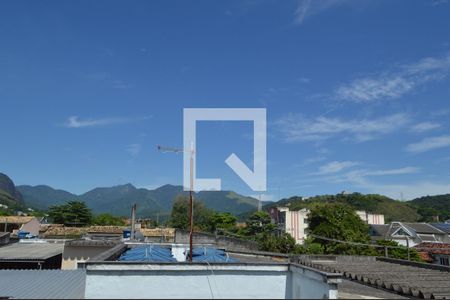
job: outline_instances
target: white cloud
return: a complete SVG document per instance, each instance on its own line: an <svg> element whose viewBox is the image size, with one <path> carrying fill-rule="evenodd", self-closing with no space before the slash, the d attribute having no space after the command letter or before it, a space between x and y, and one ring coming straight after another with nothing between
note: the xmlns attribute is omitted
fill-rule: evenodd
<svg viewBox="0 0 450 300"><path fill-rule="evenodd" d="M72 128L78 128L95 127L111 125L123 123L127 123L137 121L149 119L149 117L131 118L108 118L92 119L88 119L82 120L77 116L70 116L64 125L65 127Z"/></svg>
<svg viewBox="0 0 450 300"><path fill-rule="evenodd" d="M311 80L309 78L305 77L301 77L297 79L299 80L298 81L303 84L307 84L310 83Z"/></svg>
<svg viewBox="0 0 450 300"><path fill-rule="evenodd" d="M308 18L313 15L315 15L321 12L334 7L340 6L344 4L350 3L353 1L345 0L300 0L295 13L295 24L302 24Z"/></svg>
<svg viewBox="0 0 450 300"><path fill-rule="evenodd" d="M134 158L138 156L142 149L142 148L141 144L131 144L126 147L126 151Z"/></svg>
<svg viewBox="0 0 450 300"><path fill-rule="evenodd" d="M414 87L414 83L401 77L397 76L392 78L367 78L357 79L348 85L345 85L338 88L336 92L339 97L346 100L350 100L356 102L368 102L384 98L397 98L409 91Z"/></svg>
<svg viewBox="0 0 450 300"><path fill-rule="evenodd" d="M432 6L437 6L447 4L450 2L447 0L433 0L432 2Z"/></svg>
<svg viewBox="0 0 450 300"><path fill-rule="evenodd" d="M418 182L413 182L405 184L393 185L373 185L368 189L374 193L378 193L383 194L394 199L400 199L402 194L405 200L411 200L420 197L430 195L437 195L450 193L450 183L436 182L420 181Z"/></svg>
<svg viewBox="0 0 450 300"><path fill-rule="evenodd" d="M426 138L419 142L410 144L406 147L407 152L420 153L425 152L437 149L439 148L450 147L450 135L445 135L441 136L433 137Z"/></svg>
<svg viewBox="0 0 450 300"><path fill-rule="evenodd" d="M129 89L134 87L134 85L132 84L127 83L122 80L113 80L112 83L113 88L118 89Z"/></svg>
<svg viewBox="0 0 450 300"><path fill-rule="evenodd" d="M401 66L394 71L386 71L370 76L355 79L350 83L339 86L335 92L337 98L358 103L365 102L372 102L387 99L393 99L398 98L429 82L440 80L446 77L450 69L450 52L446 55L438 58L434 57L427 57L415 63Z"/></svg>
<svg viewBox="0 0 450 300"><path fill-rule="evenodd" d="M435 129L436 129L442 126L440 125L442 124L430 122L421 122L423 123L419 123L411 127L411 131L414 132L419 133Z"/></svg>
<svg viewBox="0 0 450 300"><path fill-rule="evenodd" d="M366 176L376 176L395 175L410 174L417 173L419 170L419 168L413 167L402 167L404 168L391 169L383 170L369 171L363 172L363 175Z"/></svg>
<svg viewBox="0 0 450 300"><path fill-rule="evenodd" d="M398 198L403 191L408 193L404 195L411 198L433 193L440 193L436 191L447 190L438 184L432 184L428 183L425 185L421 183L416 184L422 188L417 188L414 184L394 185L390 185L380 184L372 180L371 177L378 177L400 175L405 175L418 173L421 169L414 167L402 167L404 168L373 170L365 169L353 170L342 174L320 179L336 183L348 183L359 189L363 189L371 193L377 193L386 195L393 198ZM432 189L438 187L435 191ZM450 184L446 186L450 188Z"/></svg>
<svg viewBox="0 0 450 300"><path fill-rule="evenodd" d="M409 117L405 114L400 113L374 119L344 120L337 118L318 117L313 119L309 119L305 118L301 115L293 114L288 115L276 121L275 125L279 130L287 142L304 141L324 140L340 134L350 134L354 140L361 142L373 139L379 136L391 133L401 128L410 123Z"/></svg>
<svg viewBox="0 0 450 300"><path fill-rule="evenodd" d="M327 174L331 174L341 172L342 170L350 168L359 164L358 162L350 161L334 161L322 166L319 168L319 172L317 174L323 175Z"/></svg>
<svg viewBox="0 0 450 300"><path fill-rule="evenodd" d="M329 177L328 180L334 182L347 182L358 185L358 186L363 187L371 186L372 184L368 180L369 177L381 176L404 175L409 174L413 174L419 172L419 169L415 167L402 167L404 168L388 169L375 170L365 169L360 169L349 171L338 175L340 176Z"/></svg>
<svg viewBox="0 0 450 300"><path fill-rule="evenodd" d="M134 87L136 85L128 83L123 80L116 79L108 72L96 72L92 73L84 74L84 78L90 81L95 82L102 82L112 86L112 88L119 89L129 89Z"/></svg>
<svg viewBox="0 0 450 300"><path fill-rule="evenodd" d="M299 167L298 166L302 167L308 165L320 162L326 160L326 157L324 156L315 156L317 157L313 157L306 159L301 163L295 165L295 166Z"/></svg>
<svg viewBox="0 0 450 300"><path fill-rule="evenodd" d="M434 117L441 117L446 116L450 114L450 108L441 108L437 111L435 111L431 113L431 116Z"/></svg>

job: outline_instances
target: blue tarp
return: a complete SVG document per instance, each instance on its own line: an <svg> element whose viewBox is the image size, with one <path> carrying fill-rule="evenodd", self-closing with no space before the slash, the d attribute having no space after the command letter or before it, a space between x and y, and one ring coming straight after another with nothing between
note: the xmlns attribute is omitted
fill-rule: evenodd
<svg viewBox="0 0 450 300"><path fill-rule="evenodd" d="M227 253L225 251L218 249L207 247L202 247L198 248L194 248L193 253L193 262L230 262L230 263L234 262L238 262L236 259L229 257Z"/></svg>
<svg viewBox="0 0 450 300"><path fill-rule="evenodd" d="M157 246L149 246L141 246L129 249L125 252L119 257L119 261L133 261L154 262L177 262L173 257L170 249Z"/></svg>

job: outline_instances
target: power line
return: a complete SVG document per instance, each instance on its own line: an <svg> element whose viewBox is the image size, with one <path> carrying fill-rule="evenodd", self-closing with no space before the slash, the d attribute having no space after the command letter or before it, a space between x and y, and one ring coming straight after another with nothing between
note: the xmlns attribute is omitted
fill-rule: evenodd
<svg viewBox="0 0 450 300"><path fill-rule="evenodd" d="M319 239L329 241L340 243L353 245L356 246L361 246L376 247L381 248L400 249L405 249L405 247L397 246L391 246L385 245L387 246L381 245L367 244L363 243L346 241L335 239L325 237L312 234L309 234L309 236Z"/></svg>

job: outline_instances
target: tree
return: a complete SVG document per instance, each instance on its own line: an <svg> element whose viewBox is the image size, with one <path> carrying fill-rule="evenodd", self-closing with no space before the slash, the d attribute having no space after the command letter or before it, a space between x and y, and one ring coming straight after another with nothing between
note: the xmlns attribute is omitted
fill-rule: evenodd
<svg viewBox="0 0 450 300"><path fill-rule="evenodd" d="M246 235L251 236L256 236L262 234L272 234L276 228L276 224L272 224L270 216L267 212L261 211L257 212L256 212L249 217L246 222L246 226L245 231Z"/></svg>
<svg viewBox="0 0 450 300"><path fill-rule="evenodd" d="M210 231L214 233L217 229L221 229L230 230L234 228L236 224L237 220L237 218L231 214L229 213L216 213L218 212L211 214L209 225L210 223Z"/></svg>
<svg viewBox="0 0 450 300"><path fill-rule="evenodd" d="M293 251L294 254L306 254L315 255L324 254L324 249L321 243L314 243L311 238L306 238L303 244L301 245L296 245Z"/></svg>
<svg viewBox="0 0 450 300"><path fill-rule="evenodd" d="M114 216L108 213L104 213L98 215L93 218L93 222L91 222L95 225L106 226L124 226L125 224L124 220L122 218Z"/></svg>
<svg viewBox="0 0 450 300"><path fill-rule="evenodd" d="M182 196L178 196L174 202L169 223L172 227L186 230L189 229L189 201L188 197ZM202 230L207 230L210 224L209 223L212 212L208 209L207 209L203 203L197 200L198 201L194 201L194 225L197 229Z"/></svg>
<svg viewBox="0 0 450 300"><path fill-rule="evenodd" d="M388 256L391 258L407 260L408 258L408 251L407 247L403 246L401 246L395 241L383 240L379 240L378 242L377 240L377 245L385 246L398 247L400 248L388 248ZM410 255L410 260L415 261L421 262L422 260L419 254L416 249L412 248L409 249ZM385 256L385 252L384 248L378 248L377 252L379 256Z"/></svg>
<svg viewBox="0 0 450 300"><path fill-rule="evenodd" d="M308 232L311 236L312 243L319 243L323 246L325 254L344 254L355 255L374 254L374 250L368 246L358 246L340 242L321 239L320 237L342 241L368 244L370 240L369 233L369 229L368 225L364 223L350 206L339 203L328 203L324 204L318 204L312 207L308 216Z"/></svg>
<svg viewBox="0 0 450 300"><path fill-rule="evenodd" d="M70 201L65 204L52 206L49 209L49 215L52 220L56 223L63 224L71 226L82 226L91 224L92 220L92 215L91 210L87 207L85 203L81 201Z"/></svg>

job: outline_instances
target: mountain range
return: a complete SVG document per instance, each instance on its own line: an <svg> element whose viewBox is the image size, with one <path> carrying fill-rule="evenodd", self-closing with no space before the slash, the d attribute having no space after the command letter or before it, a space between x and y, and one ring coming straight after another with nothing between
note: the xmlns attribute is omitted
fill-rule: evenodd
<svg viewBox="0 0 450 300"><path fill-rule="evenodd" d="M158 214L162 217L169 215L176 197L181 195L188 196L188 192L183 191L183 187L168 184L152 190L136 187L131 184L127 184L110 187L106 187L96 188L80 195L73 194L63 190L58 190L46 185L31 186L27 185L21 185L16 187L22 196L26 205L43 210L47 209L52 205L58 205L70 200L79 200L83 201L96 213L106 212L120 216L128 216L132 203L137 203L138 211L138 216L154 216ZM203 191L194 194L194 200L203 202L205 206L216 211L227 212L237 215L246 212L255 211L258 206L258 200L254 198L241 195L231 191Z"/></svg>
<svg viewBox="0 0 450 300"><path fill-rule="evenodd" d="M15 186L12 180L7 175L0 173L0 204L4 204L16 210L22 210L29 207L41 210L45 210L54 205L62 204L71 200L78 200L83 201L96 213L109 213L119 216L128 216L132 203L137 203L138 209L138 216L154 217L158 215L163 219L169 217L175 198L181 195L188 196L188 192L183 191L182 186L171 185L167 184L153 190L142 188L138 188L130 184L107 187L95 188L83 194L78 195L62 190L55 189L46 185L31 186L27 185ZM358 210L364 210L368 212L384 214L387 222L394 221L404 221L413 222L420 221L431 222L438 214L442 220L450 218L450 194L434 196L427 196L404 202L396 200L380 195L367 195L356 193L350 194L322 195L308 198L304 198L296 196L275 202L262 202L263 208L267 210L276 206L289 206L291 210L295 210L326 202L338 202L347 204ZM203 202L205 206L216 211L229 212L244 219L258 208L258 199L241 195L232 191L202 191L194 194L194 200Z"/></svg>

